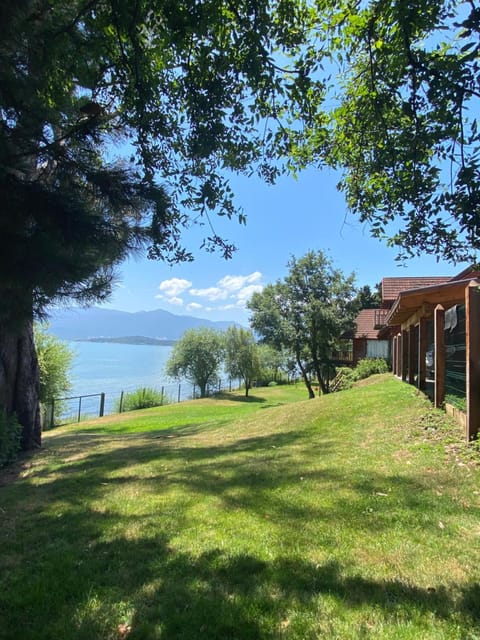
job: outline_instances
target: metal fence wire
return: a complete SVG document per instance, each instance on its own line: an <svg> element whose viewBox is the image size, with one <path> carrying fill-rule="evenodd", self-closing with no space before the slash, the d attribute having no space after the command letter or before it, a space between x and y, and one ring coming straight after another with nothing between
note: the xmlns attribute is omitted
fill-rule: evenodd
<svg viewBox="0 0 480 640"><path fill-rule="evenodd" d="M466 398L466 334L465 305L456 305L446 311L445 318L445 340L446 362L445 387L446 394L453 395L462 398Z"/></svg>
<svg viewBox="0 0 480 640"><path fill-rule="evenodd" d="M43 406L42 417L44 428L50 428L122 412L127 409L127 399L129 394L141 392L142 388L118 390L116 391L104 392L60 398L54 398ZM200 398L200 390L198 386L183 382L162 385L161 387L149 387L155 394L158 399L156 406L167 404L179 403L188 400ZM232 388L241 388L241 380L234 384L231 379L225 380L219 379L216 383L207 387L206 392L207 397L223 391L232 391Z"/></svg>

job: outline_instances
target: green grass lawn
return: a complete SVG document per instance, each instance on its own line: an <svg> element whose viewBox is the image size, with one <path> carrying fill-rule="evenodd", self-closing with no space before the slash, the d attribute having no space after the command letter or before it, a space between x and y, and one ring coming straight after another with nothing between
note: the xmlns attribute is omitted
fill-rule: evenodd
<svg viewBox="0 0 480 640"><path fill-rule="evenodd" d="M45 432L43 451L0 475L0 638L20 640L201 639L211 640L353 638L478 640L480 636L480 461L477 449L468 450L458 429L411 387L386 374L350 390L309 401L302 386L254 389L248 401L235 394L131 413Z"/></svg>

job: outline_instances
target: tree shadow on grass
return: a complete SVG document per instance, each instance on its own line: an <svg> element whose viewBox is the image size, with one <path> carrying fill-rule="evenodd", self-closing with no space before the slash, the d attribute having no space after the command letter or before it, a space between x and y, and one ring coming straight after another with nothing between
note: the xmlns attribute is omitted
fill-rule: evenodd
<svg viewBox="0 0 480 640"><path fill-rule="evenodd" d="M409 620L409 615L420 616L430 625L450 620L465 629L479 628L478 598L480 590L479 584L458 587L456 595L441 585L431 588L420 587L398 579L380 580L352 572L336 561L315 564L298 557L280 556L269 560L247 553L233 553L226 549L213 548L195 555L178 549L167 533L157 532L154 536L129 539L119 533L114 537L102 535L106 514L76 512L67 514L52 531L51 515L39 515L32 524L31 538L36 531L49 530L53 539L34 553L26 554L24 566L16 577L3 576L0 598L0 609L4 615L0 637L5 640L44 640L56 637L65 640L102 640L122 637L118 631L123 625L129 628L128 640L163 638L170 640L205 638L209 640L268 640L281 637L281 625L289 615L296 612L315 620L304 635L299 631L294 638L317 638L315 623L321 623L324 612L322 598L334 599L343 611L350 610L355 622L355 611L369 607L381 615L383 624L397 625ZM65 537L64 530L76 534ZM329 618L329 624L335 626L335 619ZM134 525L133 518L124 524Z"/></svg>
<svg viewBox="0 0 480 640"><path fill-rule="evenodd" d="M267 399L264 397L253 395L250 392L248 396L235 394L226 392L220 392L215 394L214 399L227 400L234 402L251 404L260 403L266 403Z"/></svg>

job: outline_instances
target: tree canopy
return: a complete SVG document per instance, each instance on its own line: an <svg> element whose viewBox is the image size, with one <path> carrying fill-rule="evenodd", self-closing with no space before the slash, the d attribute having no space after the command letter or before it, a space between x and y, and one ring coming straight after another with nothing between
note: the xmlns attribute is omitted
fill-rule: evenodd
<svg viewBox="0 0 480 640"><path fill-rule="evenodd" d="M329 258L321 251L315 252L311 251L301 258L292 257L288 264L289 272L285 278L267 286L262 292L253 294L248 306L252 312L251 325L267 344L280 348L285 348L293 352L309 393L309 398L315 396L312 386L312 374L315 376L324 394L329 391L329 380L333 371L333 352L338 346L340 337L350 328L354 313L352 302L354 291L354 275L346 277L340 270L335 268Z"/></svg>
<svg viewBox="0 0 480 640"><path fill-rule="evenodd" d="M426 252L454 261L476 259L480 243L480 132L477 126L480 92L480 9L475 2L451 0L368 0L361 2L346 0L322 0L311 6L316 15L307 50L315 72L324 78L327 69L332 78L307 140L291 148L300 165L311 163L326 163L339 169L343 174L340 184L350 208L361 220L370 224L374 235L385 239L399 251L399 258ZM295 129L291 139L299 140Z"/></svg>
<svg viewBox="0 0 480 640"><path fill-rule="evenodd" d="M255 0L211 0L199 3L193 0L22 0L0 3L0 196L2 200L0 272L0 407L17 416L24 428L22 443L25 449L40 443L38 411L38 373L32 333L32 318L41 317L50 304L71 300L82 304L104 299L110 292L116 266L133 251L146 250L150 258L177 261L192 259L192 251L182 243L182 230L196 222L205 225L204 247L231 256L233 244L215 233L214 215L245 219L237 208L228 181L229 172L258 172L269 181L280 171L273 149L285 143L283 122L317 81L305 79L297 61L309 17L306 2ZM290 72L278 65L282 60L289 64Z"/></svg>
<svg viewBox="0 0 480 640"><path fill-rule="evenodd" d="M244 328L233 325L226 330L224 338L225 350L225 368L227 373L233 378L242 378L245 388L245 396L248 397L250 388L260 371L260 362L258 345L252 332Z"/></svg>
<svg viewBox="0 0 480 640"><path fill-rule="evenodd" d="M194 385L198 385L201 398L206 396L208 385L215 385L218 380L220 366L223 360L224 352L224 337L220 332L205 327L203 328L187 330L173 348L165 367L166 376L179 379L184 378L188 380Z"/></svg>
<svg viewBox="0 0 480 640"><path fill-rule="evenodd" d="M228 257L234 246L215 233L211 215L245 218L235 207L227 176L228 171L257 171L270 180L277 172L270 143L281 134L281 121L304 90L298 68L287 74L277 66L276 55L295 54L304 37L305 9L302 2L237 1L213 0L206 2L152 0L58 0L55 4L41 0L21 0L0 5L0 193L4 210L0 224L3 247L0 265L3 316L15 307L16 318L41 312L49 302L67 298L90 301L108 295L113 267L135 249L148 246L148 256L176 261L192 259L192 252L181 244L181 231L195 220L206 225L204 244L207 250L218 248Z"/></svg>

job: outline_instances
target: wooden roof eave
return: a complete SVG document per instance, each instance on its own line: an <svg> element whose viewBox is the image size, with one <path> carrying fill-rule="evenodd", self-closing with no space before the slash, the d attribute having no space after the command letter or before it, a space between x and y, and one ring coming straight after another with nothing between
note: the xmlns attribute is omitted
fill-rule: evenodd
<svg viewBox="0 0 480 640"><path fill-rule="evenodd" d="M446 308L455 304L459 304L465 302L465 289L472 283L479 285L480 281L477 279L473 280L466 280L454 281L439 285L409 290L400 293L391 310L386 319L386 324L390 326L402 325L419 309L424 305L429 308L438 304L442 304Z"/></svg>

